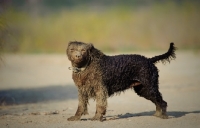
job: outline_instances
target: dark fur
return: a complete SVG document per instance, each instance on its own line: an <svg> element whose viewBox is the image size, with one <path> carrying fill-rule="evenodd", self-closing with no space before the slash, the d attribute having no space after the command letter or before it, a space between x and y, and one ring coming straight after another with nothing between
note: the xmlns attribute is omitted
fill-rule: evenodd
<svg viewBox="0 0 200 128"><path fill-rule="evenodd" d="M75 120L79 120L83 114L88 114L87 109L88 99L92 98L96 99L96 113L92 120L103 120L103 116L106 112L107 102L107 98L111 96L116 93L119 93L128 89L133 88L138 95L152 101L156 106L156 111L154 115L161 118L167 118L166 110L167 104L163 99L161 94L158 89L159 89L158 84L158 70L155 65L155 63L161 61L164 63L167 61L170 62L170 60L175 58L175 48L172 42L169 49L165 54L149 58L139 55L132 54L130 55L124 55L108 56L104 54L93 46L94 45L74 41L76 42L70 42L67 49L67 55L72 64L73 67L84 68L84 70L77 72L73 72L73 79L75 83L78 88L79 105L75 115L67 119L71 121Z"/></svg>

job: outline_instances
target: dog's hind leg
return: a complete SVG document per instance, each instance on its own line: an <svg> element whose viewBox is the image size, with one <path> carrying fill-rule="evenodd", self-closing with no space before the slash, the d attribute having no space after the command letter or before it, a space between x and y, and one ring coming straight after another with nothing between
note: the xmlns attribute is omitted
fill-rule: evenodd
<svg viewBox="0 0 200 128"><path fill-rule="evenodd" d="M137 94L142 97L146 98L147 100L151 100L156 106L156 111L154 115L154 116L159 117L165 119L169 118L168 117L166 113L167 104L163 99L161 94L158 90L154 89L151 89L151 90L148 88L143 87L143 85L138 85L140 86L135 86L134 89Z"/></svg>
<svg viewBox="0 0 200 128"><path fill-rule="evenodd" d="M156 107L156 111L154 115L155 116L165 119L169 118L168 117L166 113L167 106L167 102L163 100L161 93L157 90L155 90L154 95L151 96L150 99L154 104L155 102Z"/></svg>
<svg viewBox="0 0 200 128"><path fill-rule="evenodd" d="M150 66L149 66L148 70L143 71L140 77L141 79L141 83L144 85L135 86L134 89L138 95L139 95L147 99L152 101L156 106L156 111L154 115L155 116L165 119L169 118L168 117L166 113L167 107L167 102L164 101L161 94L158 89L159 89L158 84L158 79L159 77L157 68L153 65L152 65Z"/></svg>

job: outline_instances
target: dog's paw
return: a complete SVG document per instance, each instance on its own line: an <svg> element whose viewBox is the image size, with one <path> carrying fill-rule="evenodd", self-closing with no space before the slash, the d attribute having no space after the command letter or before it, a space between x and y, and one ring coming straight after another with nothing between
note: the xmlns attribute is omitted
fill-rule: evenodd
<svg viewBox="0 0 200 128"><path fill-rule="evenodd" d="M102 123L103 119L103 116L101 115L96 114L93 118L90 119L93 121L101 121Z"/></svg>
<svg viewBox="0 0 200 128"><path fill-rule="evenodd" d="M164 119L168 119L168 115L159 113L156 112L153 116L154 116Z"/></svg>
<svg viewBox="0 0 200 128"><path fill-rule="evenodd" d="M153 116L159 117L163 114L162 113L158 111L157 110Z"/></svg>
<svg viewBox="0 0 200 128"><path fill-rule="evenodd" d="M168 115L163 115L159 116L160 118L164 119L168 119Z"/></svg>
<svg viewBox="0 0 200 128"><path fill-rule="evenodd" d="M78 116L72 116L66 120L71 121L76 121L80 120L80 117Z"/></svg>

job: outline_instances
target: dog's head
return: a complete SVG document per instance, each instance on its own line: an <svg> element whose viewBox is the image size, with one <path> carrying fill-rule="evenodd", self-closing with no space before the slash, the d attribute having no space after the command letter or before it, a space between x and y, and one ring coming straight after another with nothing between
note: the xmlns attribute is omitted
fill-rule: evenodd
<svg viewBox="0 0 200 128"><path fill-rule="evenodd" d="M67 55L69 60L72 62L72 66L80 68L86 65L87 65L88 61L89 63L90 58L89 53L90 55L90 51L93 47L93 45L92 44L88 44L80 42L75 41L73 42L69 42L66 52Z"/></svg>

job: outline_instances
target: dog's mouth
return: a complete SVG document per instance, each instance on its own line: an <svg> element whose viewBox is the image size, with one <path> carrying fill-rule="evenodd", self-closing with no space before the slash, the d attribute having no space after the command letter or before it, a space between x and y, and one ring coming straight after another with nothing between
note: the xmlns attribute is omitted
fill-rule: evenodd
<svg viewBox="0 0 200 128"><path fill-rule="evenodd" d="M84 62L86 60L83 58L72 58L72 62L78 64Z"/></svg>
<svg viewBox="0 0 200 128"><path fill-rule="evenodd" d="M74 67L80 68L84 67L87 63L86 58L85 60L83 59L73 59L71 60L72 62Z"/></svg>

